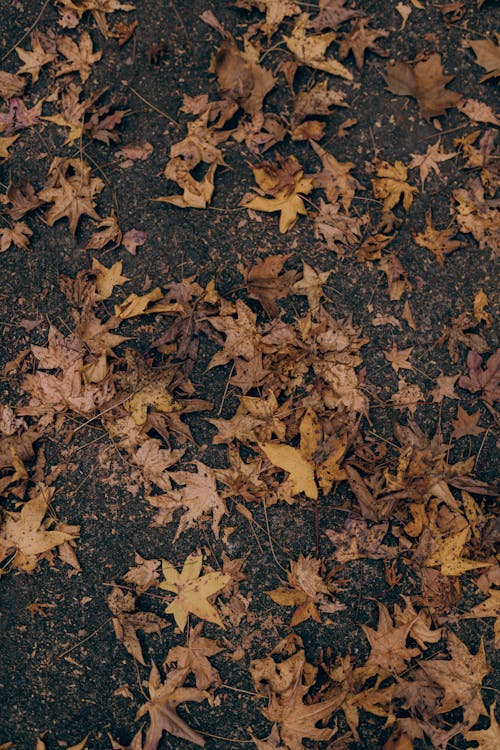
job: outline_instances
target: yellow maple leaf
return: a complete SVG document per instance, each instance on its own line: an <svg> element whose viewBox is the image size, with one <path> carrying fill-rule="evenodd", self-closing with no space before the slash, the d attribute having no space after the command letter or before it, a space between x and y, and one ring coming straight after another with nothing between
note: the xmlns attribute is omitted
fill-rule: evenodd
<svg viewBox="0 0 500 750"><path fill-rule="evenodd" d="M177 595L165 610L166 614L172 614L178 627L183 631L186 625L188 614L192 613L204 620L225 627L216 608L207 599L225 587L230 580L230 575L217 572L211 572L200 577L203 559L201 553L192 553L186 559L180 574L168 560L162 559L162 569L164 580L159 584L160 588L170 591Z"/></svg>
<svg viewBox="0 0 500 750"><path fill-rule="evenodd" d="M429 567L441 565L441 574L451 576L459 576L470 570L490 566L491 562L475 562L472 560L461 557L470 529L469 526L465 526L462 530L443 539L439 542L438 549L426 560L425 565Z"/></svg>
<svg viewBox="0 0 500 750"><path fill-rule="evenodd" d="M31 571L37 566L37 556L74 538L75 534L54 530L47 530L43 522L50 500L54 492L53 488L49 489L43 488L30 500L25 502L20 512L6 512L4 523L0 529L0 561L15 551L13 565L24 570Z"/></svg>
<svg viewBox="0 0 500 750"><path fill-rule="evenodd" d="M318 499L318 490L315 482L313 465L306 459L300 450L291 446L285 444L265 443L259 443L259 446L274 465L288 472L293 494L294 495L304 492L306 496L312 499Z"/></svg>
<svg viewBox="0 0 500 750"><path fill-rule="evenodd" d="M163 297L163 293L159 287L156 287L145 295L139 296L133 293L120 305L116 306L114 310L115 316L122 320L143 314L148 311L146 309L151 302L155 302Z"/></svg>
<svg viewBox="0 0 500 750"><path fill-rule="evenodd" d="M377 178L372 180L374 196L384 200L383 208L385 212L394 208L403 198L403 208L408 211L413 201L413 193L418 192L417 188L406 183L407 175L407 169L401 161L397 160L392 166L389 162L383 161L379 162L377 169Z"/></svg>
<svg viewBox="0 0 500 750"><path fill-rule="evenodd" d="M102 300L108 299L111 296L114 286L120 286L130 280L128 277L122 276L123 263L121 260L116 262L109 268L106 267L95 258L93 258L92 267L97 272L96 283L97 290Z"/></svg>

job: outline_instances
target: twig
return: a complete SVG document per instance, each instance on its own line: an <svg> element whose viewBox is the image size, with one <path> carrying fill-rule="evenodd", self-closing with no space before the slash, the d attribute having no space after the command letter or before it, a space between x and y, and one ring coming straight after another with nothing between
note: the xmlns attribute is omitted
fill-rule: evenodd
<svg viewBox="0 0 500 750"><path fill-rule="evenodd" d="M181 127L179 123L172 117L158 108L144 97L129 84L126 84L129 89L142 101L149 107L168 120L174 125L179 128Z"/></svg>
<svg viewBox="0 0 500 750"><path fill-rule="evenodd" d="M37 17L33 23L24 34L4 55L0 60L1 63L14 51L16 47L20 46L26 38L33 30L36 26L40 20L48 4L49 0L45 0L45 1Z"/></svg>
<svg viewBox="0 0 500 750"><path fill-rule="evenodd" d="M111 617L107 619L91 633L88 636L57 656L56 659L60 659L68 654L93 637L107 624L112 621Z"/></svg>

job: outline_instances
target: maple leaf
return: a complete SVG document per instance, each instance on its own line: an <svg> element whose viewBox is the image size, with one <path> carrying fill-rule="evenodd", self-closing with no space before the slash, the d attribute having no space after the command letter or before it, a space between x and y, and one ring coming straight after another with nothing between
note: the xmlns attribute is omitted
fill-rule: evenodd
<svg viewBox="0 0 500 750"><path fill-rule="evenodd" d="M441 150L441 140L439 137L436 143L429 145L425 154L417 154L411 153L412 159L407 169L419 168L422 190L423 190L426 179L431 169L439 176L440 172L439 163L446 161L456 156L456 152L444 153Z"/></svg>
<svg viewBox="0 0 500 750"><path fill-rule="evenodd" d="M457 108L471 120L475 122L484 122L500 126L500 120L490 107L483 102L471 98L465 100L462 102L457 104Z"/></svg>
<svg viewBox="0 0 500 750"><path fill-rule="evenodd" d="M291 124L293 129L309 115L327 115L331 114L331 106L348 106L345 100L345 94L334 89L328 89L328 81L323 81L316 84L311 88L305 91L300 91L295 98Z"/></svg>
<svg viewBox="0 0 500 750"><path fill-rule="evenodd" d="M476 334L466 333L466 331L477 326L478 322L472 312L466 311L455 318L452 318L452 326L445 329L439 340L440 345L448 340L448 349L451 361L455 363L459 361L459 348L458 344L461 343L466 347L473 350L479 354L487 352L490 348L482 335Z"/></svg>
<svg viewBox="0 0 500 750"><path fill-rule="evenodd" d="M218 654L224 649L213 640L202 636L201 633L204 625L202 621L189 630L188 639L185 645L172 647L168 652L165 662L169 667L176 662L178 670L185 670L194 674L197 688L204 690L222 684L219 674L210 662L208 657Z"/></svg>
<svg viewBox="0 0 500 750"><path fill-rule="evenodd" d="M358 245L361 241L363 229L363 224L368 223L368 214L357 217L349 216L341 212L338 204L325 203L322 199L319 200L320 209L314 218L314 223L315 237L324 241L329 249L335 251L339 257L343 257L348 251Z"/></svg>
<svg viewBox="0 0 500 750"><path fill-rule="evenodd" d="M128 570L126 574L123 576L123 580L135 587L137 594L141 594L148 590L151 586L156 585L159 578L159 574L158 569L160 565L160 561L156 559L144 559L136 551L135 556L136 565Z"/></svg>
<svg viewBox="0 0 500 750"><path fill-rule="evenodd" d="M490 78L500 76L500 46L495 44L491 39L477 40L469 41L469 45L473 50L476 55L476 63L482 67L487 71L486 75L481 78L480 83Z"/></svg>
<svg viewBox="0 0 500 750"><path fill-rule="evenodd" d="M210 694L193 687L182 687L187 674L185 670L172 670L167 673L165 682L161 682L161 676L157 667L153 662L149 679L148 688L150 697L149 701L140 707L136 715L136 721L149 712L151 723L147 730L143 750L156 750L164 731L175 737L187 740L198 746L203 747L205 743L204 738L194 730L178 715L176 710L178 705L185 702L200 702L206 699L210 700Z"/></svg>
<svg viewBox="0 0 500 750"><path fill-rule="evenodd" d="M364 64L364 58L367 49L380 56L384 57L388 57L389 53L378 45L376 41L379 37L386 38L389 36L389 32L379 29L372 29L368 27L370 20L369 18L361 18L353 22L350 31L343 38L340 43L338 55L340 60L345 60L351 50L353 54L359 71L362 69Z"/></svg>
<svg viewBox="0 0 500 750"><path fill-rule="evenodd" d="M80 76L82 83L86 82L90 75L92 65L101 59L102 55L102 49L93 54L92 47L92 41L88 32L84 31L80 36L79 43L74 42L70 37L64 36L57 40L57 49L62 55L67 58L68 62L60 64L56 73L56 77L62 76L72 72L78 72Z"/></svg>
<svg viewBox="0 0 500 750"><path fill-rule="evenodd" d="M467 358L467 365L469 369L469 375L462 375L459 380L459 386L473 392L480 392L481 399L492 406L495 401L500 399L500 349L491 355L486 363L486 370L482 369L483 358L475 351L470 351Z"/></svg>
<svg viewBox="0 0 500 750"><path fill-rule="evenodd" d="M147 238L147 233L143 231L134 228L124 233L122 240L122 245L131 255L136 256L136 248L142 246L146 242Z"/></svg>
<svg viewBox="0 0 500 750"><path fill-rule="evenodd" d="M112 294L114 286L121 286L131 279L122 275L123 261L117 261L112 267L108 268L103 265L95 258L92 259L92 268L97 272L96 281L96 287L101 299L108 299Z"/></svg>
<svg viewBox="0 0 500 750"><path fill-rule="evenodd" d="M317 310L320 305L321 299L324 295L323 286L327 281L331 271L319 272L314 269L303 260L303 277L294 283L293 287L293 291L299 295L307 296L309 307L311 311Z"/></svg>
<svg viewBox="0 0 500 750"><path fill-rule="evenodd" d="M14 224L13 229L5 228L0 229L0 253L4 252L13 244L17 247L26 250L29 248L29 237L33 234L30 228L23 222L18 222Z"/></svg>
<svg viewBox="0 0 500 750"><path fill-rule="evenodd" d="M286 233L295 223L299 214L308 215L301 194L309 194L313 188L313 183L311 179L305 177L297 159L293 156L288 156L279 170L266 163L252 169L256 182L262 190L274 196L272 198L245 196L239 204L246 208L266 212L280 212L280 220L279 227L280 233Z"/></svg>
<svg viewBox="0 0 500 750"><path fill-rule="evenodd" d="M383 678L395 673L399 674L405 670L409 660L421 654L420 649L407 647L406 642L413 622L409 622L395 626L387 608L379 602L379 621L377 631L365 625L360 625L371 646L370 656L362 668L365 676L371 676L378 674Z"/></svg>
<svg viewBox="0 0 500 750"><path fill-rule="evenodd" d="M230 37L224 40L213 59L210 70L216 74L219 87L222 93L234 100L244 111L253 116L262 110L263 101L266 96L273 88L276 80L271 71L269 71L257 63L259 52L248 42L243 53L239 50L234 39Z"/></svg>
<svg viewBox="0 0 500 750"><path fill-rule="evenodd" d="M43 102L43 100L39 100L32 108L27 109L22 99L12 98L9 102L9 110L7 114L0 114L0 131L4 130L5 134L9 136L21 129L29 128L39 123Z"/></svg>
<svg viewBox="0 0 500 750"><path fill-rule="evenodd" d="M462 99L460 94L445 88L446 84L452 80L454 76L443 75L440 54L434 53L426 59L412 64L404 62L398 62L388 65L384 76L389 90L396 95L412 96L417 99L422 117L427 120L445 113L446 109L453 107Z"/></svg>
<svg viewBox="0 0 500 750"><path fill-rule="evenodd" d="M11 182L8 187L6 195L8 201L12 205L6 209L13 220L17 221L27 213L34 210L40 206L42 202L36 195L33 187L29 182L21 181L17 183Z"/></svg>
<svg viewBox="0 0 500 750"><path fill-rule="evenodd" d="M432 252L440 266L444 268L444 256L463 246L463 243L458 240L453 239L457 231L457 227L449 226L440 230L435 227L433 223L432 213L430 209L426 214L426 225L423 232L413 234L414 240L419 246L424 247Z"/></svg>
<svg viewBox="0 0 500 750"><path fill-rule="evenodd" d="M403 199L403 208L408 211L413 201L413 193L418 192L417 188L406 183L407 175L407 169L401 161L396 161L393 166L389 162L383 161L379 161L376 167L378 177L372 180L373 190L375 197L384 200L383 211L388 211L394 207Z"/></svg>
<svg viewBox="0 0 500 750"><path fill-rule="evenodd" d="M191 175L186 166L184 161L181 157L177 157L170 160L165 170L165 177L174 181L184 190L182 195L161 196L154 199L159 202L163 202L171 204L181 208L197 208L204 209L211 201L214 190L214 180L217 163L212 163L201 180L197 180Z"/></svg>
<svg viewBox="0 0 500 750"><path fill-rule="evenodd" d="M436 388L432 390L430 394L434 403L441 403L444 397L452 399L457 399L458 397L454 390L454 386L459 377L458 375L452 376L448 376L442 375L437 377L436 382Z"/></svg>
<svg viewBox="0 0 500 750"><path fill-rule="evenodd" d="M258 354L258 336L256 324L256 316L239 298L236 302L237 319L233 318L231 315L211 317L210 324L218 331L225 332L226 338L223 350L216 352L210 361L207 369L226 364L232 359L239 358L250 361Z"/></svg>
<svg viewBox="0 0 500 750"><path fill-rule="evenodd" d="M456 419L451 421L454 428L450 438L457 439L466 435L471 435L476 436L484 432L485 428L478 425L478 422L481 417L481 413L479 409L474 413L470 414L458 404L458 411Z"/></svg>
<svg viewBox="0 0 500 750"><path fill-rule="evenodd" d="M464 733L464 739L479 743L478 750L496 750L500 745L500 726L495 716L496 702L495 700L490 707L490 725L487 729L471 731L471 730Z"/></svg>
<svg viewBox="0 0 500 750"><path fill-rule="evenodd" d="M470 532L470 528L467 524L463 529L458 532L446 537L439 541L437 550L426 559L425 564L430 567L440 565L441 574L451 576L459 576L468 571L484 567L488 567L491 563L487 562L477 562L462 557L463 550Z"/></svg>
<svg viewBox="0 0 500 750"><path fill-rule="evenodd" d="M311 618L320 623L321 621L315 602L324 599L324 595L330 593L319 572L322 562L309 556L305 557L301 554L297 561L290 561L290 570L287 574L289 586L281 586L267 593L270 598L277 603L284 606L298 606L293 614L290 623L291 628Z"/></svg>
<svg viewBox="0 0 500 750"><path fill-rule="evenodd" d="M396 346L393 343L392 350L383 353L386 359L390 363L393 369L397 374L400 369L414 370L413 366L407 361L413 350L413 346L406 349L398 350Z"/></svg>
<svg viewBox="0 0 500 750"><path fill-rule="evenodd" d="M41 43L41 37L35 31L31 36L32 51L24 50L18 46L14 49L24 64L17 72L18 75L27 74L31 75L33 84L37 82L42 67L54 61L57 54L53 51L44 49Z"/></svg>
<svg viewBox="0 0 500 750"><path fill-rule="evenodd" d="M335 30L343 23L351 18L363 15L363 11L344 7L347 0L320 0L319 5L320 13L308 22L308 27L320 31L329 28Z"/></svg>
<svg viewBox="0 0 500 750"><path fill-rule="evenodd" d="M262 450L273 464L278 467L289 473L288 481L291 483L291 492L292 496L303 492L308 497L312 499L317 499L318 495L318 491L314 476L314 469L312 464L304 456L300 450L289 445L272 443L258 444Z"/></svg>
<svg viewBox="0 0 500 750"><path fill-rule="evenodd" d="M466 189L458 189L453 191L453 195L458 204L456 218L462 232L471 233L478 243L481 250L488 246L492 252L492 258L496 258L500 253L500 222L498 208L498 202L485 199L484 188L479 179L469 181Z"/></svg>
<svg viewBox="0 0 500 750"><path fill-rule="evenodd" d="M17 97L22 95L27 80L22 76L9 73L5 71L0 71L0 96L7 101L13 97Z"/></svg>
<svg viewBox="0 0 500 750"><path fill-rule="evenodd" d="M217 492L216 479L212 469L199 461L193 461L198 473L182 471L171 472L170 476L176 484L185 485L181 490L171 492L170 496L176 503L178 507L184 506L188 509L181 517L174 541L187 529L192 528L197 520L208 515L212 515L212 528L214 535L218 538L221 519L227 512L225 501Z"/></svg>
<svg viewBox="0 0 500 750"><path fill-rule="evenodd" d="M336 34L331 32L320 34L307 35L305 23L298 22L293 28L290 36L283 36L288 48L295 56L299 64L303 65L341 77L351 81L353 77L349 70L334 58L326 56L327 49L336 38ZM307 14L304 19L308 20Z"/></svg>
<svg viewBox="0 0 500 750"><path fill-rule="evenodd" d="M467 647L451 630L448 634L448 648L451 660L439 659L420 661L420 667L424 673L440 686L444 691L444 695L438 707L436 707L437 713L445 713L462 706L464 723L468 727L473 726L481 715L487 715L481 695L481 683L490 670L487 661L482 640L478 652L473 656Z"/></svg>
<svg viewBox="0 0 500 750"><path fill-rule="evenodd" d="M257 299L261 304L270 317L277 317L279 313L279 307L276 301L289 295L297 275L296 271L288 271L280 276L284 264L290 258L291 254L284 255L269 255L261 262L241 270L247 284L250 299Z"/></svg>
<svg viewBox="0 0 500 750"><path fill-rule="evenodd" d="M171 484L169 467L178 462L184 453L184 449L174 449L174 450L162 448L161 440L150 438L145 441L142 444L132 457L133 462L140 467L146 479L152 482L160 488L167 491L171 489Z"/></svg>
<svg viewBox="0 0 500 750"><path fill-rule="evenodd" d="M11 145L16 141L19 135L14 135L16 136L4 137L0 136L0 159L8 159L10 155L8 150Z"/></svg>
<svg viewBox="0 0 500 750"><path fill-rule="evenodd" d="M149 313L148 307L150 304L162 299L163 293L159 287L156 287L149 292L143 295L138 296L137 294L133 293L126 298L120 305L116 305L114 310L115 316L121 320L123 320L140 315Z"/></svg>
<svg viewBox="0 0 500 750"><path fill-rule="evenodd" d="M365 519L349 518L344 524L342 530L338 531L326 529L325 534L335 547L333 558L342 564L351 561L364 558L373 559L389 559L398 555L397 548L381 544L389 529L388 522L373 525L369 527Z"/></svg>
<svg viewBox="0 0 500 750"><path fill-rule="evenodd" d="M77 537L80 527L74 527L71 533L58 530L47 530L47 523L43 523L47 509L55 490L41 486L33 498L24 503L20 512L11 512L5 511L5 517L3 523L0 527L0 561L4 559L10 554L15 553L11 565L29 572L36 568L38 556Z"/></svg>
<svg viewBox="0 0 500 750"><path fill-rule="evenodd" d="M363 186L352 176L349 173L355 165L353 162L340 162L331 154L326 151L318 144L311 142L312 147L323 163L323 170L317 173L312 176L313 184L314 188L323 188L329 201L334 205L340 197L345 212L348 212L355 194L355 190L364 190Z"/></svg>
<svg viewBox="0 0 500 750"><path fill-rule="evenodd" d="M50 166L48 183L39 193L39 199L54 204L45 215L45 220L50 227L62 218L67 217L69 222L70 231L74 235L81 216L85 214L98 221L100 217L95 210L95 202L94 197L103 190L104 184L100 178L92 177L90 166L82 160L59 157L55 157Z"/></svg>
<svg viewBox="0 0 500 750"><path fill-rule="evenodd" d="M179 629L184 630L190 612L202 619L224 628L224 625L215 607L207 599L225 587L230 580L230 575L216 572L211 572L200 577L203 559L201 553L191 553L186 559L181 573L178 573L174 566L166 560L162 559L162 568L164 580L160 582L159 587L177 594L175 598L164 611L168 614L172 614Z"/></svg>
<svg viewBox="0 0 500 750"><path fill-rule="evenodd" d="M145 665L142 649L136 633L139 629L147 633L160 633L168 624L164 619L152 612L135 612L135 599L129 591L125 595L119 587L114 587L106 600L113 616L112 621L115 634L117 639L138 662Z"/></svg>
<svg viewBox="0 0 500 750"><path fill-rule="evenodd" d="M106 245L111 242L114 243L114 247L116 247L122 242L122 235L117 218L114 212L109 216L104 218L98 225L99 231L94 232L91 237L85 248L87 250L91 249L100 250Z"/></svg>
<svg viewBox="0 0 500 750"><path fill-rule="evenodd" d="M269 695L269 705L261 711L269 721L277 724L279 735L287 750L303 750L303 738L319 741L330 740L336 729L316 727L318 721L327 721L333 713L341 705L344 694L320 702L318 701L305 704L303 700L315 680L316 672L306 661L304 651L302 649L277 665L271 657L251 661L250 671L257 693Z"/></svg>

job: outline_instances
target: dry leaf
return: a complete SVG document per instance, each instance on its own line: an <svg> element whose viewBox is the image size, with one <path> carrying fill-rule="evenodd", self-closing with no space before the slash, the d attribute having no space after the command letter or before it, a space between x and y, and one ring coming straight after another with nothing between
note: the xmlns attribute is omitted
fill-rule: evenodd
<svg viewBox="0 0 500 750"><path fill-rule="evenodd" d="M441 140L439 139L433 144L428 146L426 153L422 155L411 153L412 159L407 169L419 168L422 189L423 191L426 179L432 169L438 176L440 173L439 163L450 159L457 155L456 152L444 153L441 150Z"/></svg>
<svg viewBox="0 0 500 750"><path fill-rule="evenodd" d="M293 28L290 36L283 36L288 48L294 54L299 64L323 71L332 75L336 75L348 80L353 80L353 75L342 64L332 57L327 57L326 53L328 48L336 38L336 34L332 32L320 34L307 35L306 26L298 22Z"/></svg>
<svg viewBox="0 0 500 750"><path fill-rule="evenodd" d="M408 211L413 201L413 193L418 192L417 188L406 183L407 175L407 169L401 161L396 161L393 166L389 162L383 161L379 161L376 167L377 178L372 179L373 189L375 197L384 201L383 207L384 211L388 211L396 206L402 198L404 210Z"/></svg>
<svg viewBox="0 0 500 750"><path fill-rule="evenodd" d="M488 73L479 80L482 82L491 78L500 76L500 46L495 44L491 39L483 39L470 41L469 45L473 50L476 55L476 63L485 69Z"/></svg>
<svg viewBox="0 0 500 750"><path fill-rule="evenodd" d="M200 618L224 628L224 625L216 609L207 599L224 588L230 582L230 575L216 572L211 572L200 577L203 559L201 553L191 553L186 559L180 574L173 565L166 560L162 559L162 568L164 580L160 582L159 587L176 594L174 599L165 610L166 614L173 614L176 624L181 630L185 629L189 612Z"/></svg>
<svg viewBox="0 0 500 750"><path fill-rule="evenodd" d="M446 109L455 106L462 98L460 94L445 88L446 84L452 80L453 76L443 75L440 55L434 52L425 60L414 63L398 62L387 65L385 79L389 90L395 94L415 97L419 104L421 116L427 120L445 113Z"/></svg>

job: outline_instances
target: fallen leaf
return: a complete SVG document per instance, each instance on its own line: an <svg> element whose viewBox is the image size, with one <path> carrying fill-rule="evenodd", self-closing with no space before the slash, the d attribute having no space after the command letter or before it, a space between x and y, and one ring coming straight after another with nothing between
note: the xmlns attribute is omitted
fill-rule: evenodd
<svg viewBox="0 0 500 750"><path fill-rule="evenodd" d="M181 573L178 573L174 566L166 560L162 560L162 568L164 580L160 582L159 587L176 594L174 599L165 610L166 614L173 614L175 621L180 630L184 630L187 622L188 614L192 613L201 619L206 620L224 629L224 625L215 607L207 599L225 587L230 582L230 575L216 572L211 572L200 577L203 559L201 553L191 553L186 559Z"/></svg>
<svg viewBox="0 0 500 750"><path fill-rule="evenodd" d="M85 83L89 77L91 72L91 66L101 59L103 50L93 53L91 37L87 31L83 31L80 37L78 44L67 36L63 36L58 39L57 46L58 51L66 58L68 62L59 64L56 76L57 77L73 72L78 72L83 83Z"/></svg>
<svg viewBox="0 0 500 750"><path fill-rule="evenodd" d="M79 527L74 527L75 531L71 533L56 530L47 530L48 523L44 523L46 512L55 490L41 487L32 499L24 503L20 512L11 512L5 511L5 517L0 529L0 561L5 559L8 555L14 553L14 557L11 563L13 566L30 572L36 568L38 556L60 545L77 537Z"/></svg>
<svg viewBox="0 0 500 750"><path fill-rule="evenodd" d="M454 428L450 438L455 440L467 435L477 436L485 431L485 428L478 425L478 422L481 417L481 413L479 409L474 413L470 414L458 404L458 411L456 419L451 421Z"/></svg>
<svg viewBox="0 0 500 750"><path fill-rule="evenodd" d="M271 165L265 164L253 168L254 177L259 187L266 192L272 194L272 198L246 196L239 204L246 208L266 212L280 212L280 218L279 229L281 233L286 233L296 222L298 214L308 215L301 194L309 194L313 188L312 180L303 176L303 172L295 156L289 156L283 163L282 169L277 169Z"/></svg>
<svg viewBox="0 0 500 750"><path fill-rule="evenodd" d="M113 588L105 600L113 615L112 620L113 626L117 640L124 645L126 649L140 664L145 665L142 649L136 631L141 629L146 633L160 633L168 624L164 619L152 612L135 612L135 597L128 591L125 595L118 586Z"/></svg>
<svg viewBox="0 0 500 750"><path fill-rule="evenodd" d="M470 731L470 730L464 733L464 739L478 743L478 750L496 750L500 745L500 726L495 716L496 702L495 700L490 707L490 726L486 729Z"/></svg>
<svg viewBox="0 0 500 750"><path fill-rule="evenodd" d="M419 168L422 190L424 189L425 181L431 170L440 176L440 169L438 163L446 161L457 155L456 152L445 153L441 151L441 141L438 137L436 143L429 145L425 154L417 154L411 153L412 159L407 169Z"/></svg>
<svg viewBox="0 0 500 750"><path fill-rule="evenodd" d="M314 477L314 469L312 464L306 460L300 450L289 445L272 443L261 443L259 446L272 463L278 467L289 473L288 479L291 483L292 495L300 494L301 491L308 497L312 499L317 499L318 495L318 491Z"/></svg>
<svg viewBox="0 0 500 750"><path fill-rule="evenodd" d="M471 47L476 55L476 63L486 70L486 75L480 79L480 83L491 78L500 76L500 46L495 44L491 39L471 40L468 44Z"/></svg>
<svg viewBox="0 0 500 750"><path fill-rule="evenodd" d="M348 69L335 59L326 55L327 49L336 38L336 34L331 32L320 34L307 35L306 25L301 24L296 24L293 28L290 36L283 37L289 50L295 55L298 63L352 81L353 77Z"/></svg>
<svg viewBox="0 0 500 750"><path fill-rule="evenodd" d="M143 750L157 750L164 731L176 738L181 738L201 747L205 745L204 738L187 724L177 713L177 705L187 702L200 702L206 699L210 700L210 695L206 691L202 691L197 688L182 686L188 673L184 670L170 670L167 674L165 682L162 682L158 667L153 663L150 674L148 686L150 699L137 710L136 721L149 712L150 724L147 730Z"/></svg>
<svg viewBox="0 0 500 750"><path fill-rule="evenodd" d="M217 642L201 635L204 624L201 622L189 630L188 639L184 646L171 647L164 662L170 667L176 662L177 669L193 673L195 678L196 687L203 691L212 687L216 687L222 683L219 673L211 664L208 657L213 656L224 650Z"/></svg>
<svg viewBox="0 0 500 750"><path fill-rule="evenodd" d="M394 344L390 351L384 352L384 355L386 359L391 365L394 371L398 373L400 369L414 370L413 366L407 361L414 347L410 347L406 349L398 350Z"/></svg>
<svg viewBox="0 0 500 750"><path fill-rule="evenodd" d="M439 541L437 550L426 559L425 564L429 567L440 566L441 574L451 576L459 576L470 570L487 567L492 563L488 562L477 562L473 560L462 557L463 549L466 543L470 530L468 525L458 532L445 537Z"/></svg>
<svg viewBox="0 0 500 750"><path fill-rule="evenodd" d="M368 49L380 56L385 57L389 57L389 52L380 47L376 42L379 37L386 38L389 36L389 32L379 29L373 29L368 26L370 18L360 18L353 22L350 30L343 38L340 42L338 56L341 61L346 59L350 51L353 53L358 70L362 70L364 63L364 57Z"/></svg>
<svg viewBox="0 0 500 750"><path fill-rule="evenodd" d="M57 157L52 161L49 171L49 178L47 184L38 194L41 200L54 204L45 215L45 220L50 227L64 217L68 218L70 231L74 235L81 216L86 215L99 222L102 218L95 212L95 196L103 190L104 184L100 178L92 177L91 167L83 160Z"/></svg>
<svg viewBox="0 0 500 750"><path fill-rule="evenodd" d="M29 249L29 238L33 234L30 228L23 222L16 222L12 229L4 228L0 229L0 253L2 253L9 249L12 244L21 249L25 250Z"/></svg>
<svg viewBox="0 0 500 750"><path fill-rule="evenodd" d="M376 167L377 178L372 179L373 190L375 197L384 201L383 207L384 211L388 211L396 206L402 198L404 210L408 211L413 201L413 194L418 192L417 188L406 183L407 175L407 169L401 161L396 161L393 166L389 162L383 161L379 161Z"/></svg>
<svg viewBox="0 0 500 750"><path fill-rule="evenodd" d="M371 648L369 657L362 669L365 676L370 676L378 674L383 678L395 673L399 674L405 670L410 659L420 655L420 648L405 646L412 626L411 622L398 625L394 625L393 621L387 608L379 602L379 621L377 630L362 624L362 629L370 644Z"/></svg>
<svg viewBox="0 0 500 750"><path fill-rule="evenodd" d="M106 267L95 258L92 259L92 267L96 272L96 286L101 299L108 299L112 294L114 286L121 286L131 279L122 275L123 261L118 261L109 268Z"/></svg>
<svg viewBox="0 0 500 750"><path fill-rule="evenodd" d="M131 229L124 234L122 238L122 245L131 255L136 256L136 248L142 246L146 242L147 238L147 233L143 231L135 229Z"/></svg>
<svg viewBox="0 0 500 750"><path fill-rule="evenodd" d="M462 98L460 94L445 88L446 84L452 80L453 76L443 75L440 55L434 52L427 59L412 64L404 62L389 63L386 69L385 78L389 90L396 95L402 95L411 96L417 99L422 117L427 120L445 113L446 109L455 106Z"/></svg>
<svg viewBox="0 0 500 750"><path fill-rule="evenodd" d="M56 57L55 51L45 50L41 43L40 35L35 32L31 36L32 51L24 50L18 46L15 49L17 54L23 63L22 67L17 71L17 75L30 74L32 78L32 84L37 82L42 67L54 61Z"/></svg>
<svg viewBox="0 0 500 750"><path fill-rule="evenodd" d="M420 666L424 673L439 685L444 691L444 695L436 709L439 714L454 710L460 706L463 707L463 720L466 727L473 727L480 715L487 715L481 695L481 686L484 678L490 671L487 661L482 640L478 651L474 656L467 647L453 632L448 632L448 648L451 660L442 659L422 660Z"/></svg>
<svg viewBox="0 0 500 750"><path fill-rule="evenodd" d="M426 225L423 232L413 234L414 240L419 246L424 247L433 253L439 265L444 268L444 257L448 254L463 246L461 241L453 239L457 232L457 228L453 226L449 226L443 229L436 229L433 222L431 209L426 214Z"/></svg>

